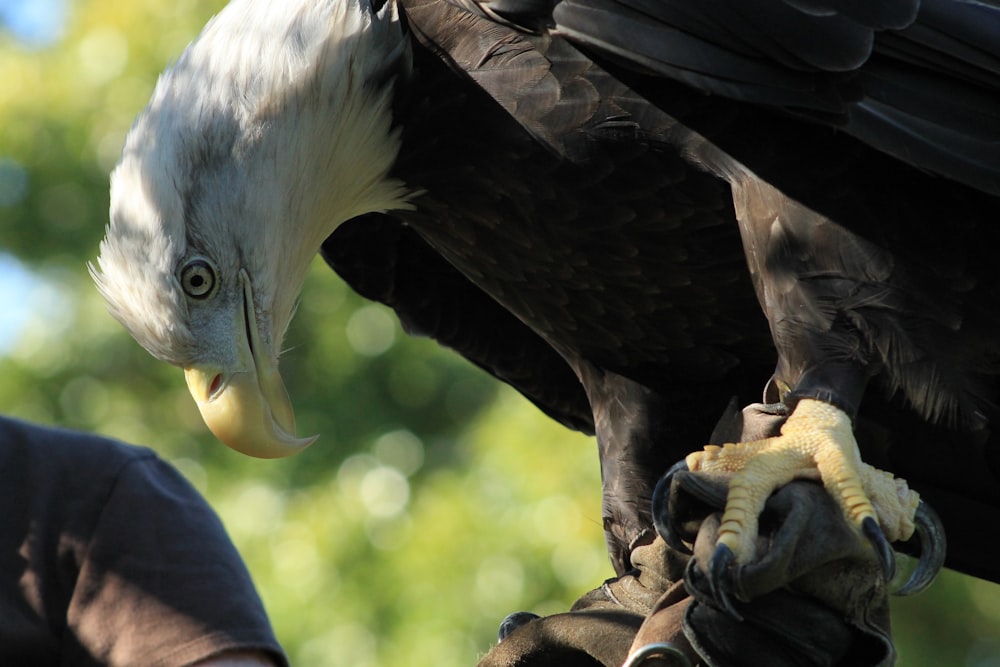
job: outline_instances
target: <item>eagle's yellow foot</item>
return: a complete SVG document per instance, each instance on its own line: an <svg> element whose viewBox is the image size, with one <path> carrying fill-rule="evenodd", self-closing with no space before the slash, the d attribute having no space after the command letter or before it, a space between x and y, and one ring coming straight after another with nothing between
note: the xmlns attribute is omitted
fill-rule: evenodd
<svg viewBox="0 0 1000 667"><path fill-rule="evenodd" d="M730 481L728 501L722 520L719 541L733 551L737 563L743 564L753 559L758 517L771 493L794 479L820 479L842 508L849 521L862 530L868 519L878 526L889 541L907 540L914 531L913 519L920 497L906 487L905 482L862 462L848 415L831 404L812 399L801 399L783 426L779 436L758 441L707 447L686 457L687 468L692 471L734 473Z"/></svg>
<svg viewBox="0 0 1000 667"><path fill-rule="evenodd" d="M921 530L921 564L900 591L908 594L928 585L944 561L943 533L931 510L920 503L918 494L910 490L904 481L862 462L849 417L833 405L813 399L801 399L783 426L779 436L757 441L708 447L690 455L667 474L654 496L654 515L658 529L671 546L682 547L669 517L662 517L671 476L679 469L731 475L725 509L722 517L716 551L708 566L710 583L720 585L731 565L743 565L754 559L759 517L771 492L795 479L819 479L840 505L846 517L873 544L887 580L893 577L896 556L888 543L909 539L914 532L915 515L927 530ZM715 595L732 611L724 590Z"/></svg>

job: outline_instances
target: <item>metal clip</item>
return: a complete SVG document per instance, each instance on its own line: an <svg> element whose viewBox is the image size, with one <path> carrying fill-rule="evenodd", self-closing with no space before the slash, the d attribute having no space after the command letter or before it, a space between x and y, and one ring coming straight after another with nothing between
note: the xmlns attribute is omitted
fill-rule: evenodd
<svg viewBox="0 0 1000 667"><path fill-rule="evenodd" d="M674 660L670 662L677 667L692 667L691 663L687 656L678 648L674 644L667 642L659 642L644 645L629 655L622 667L637 667L650 658L655 657L673 658Z"/></svg>

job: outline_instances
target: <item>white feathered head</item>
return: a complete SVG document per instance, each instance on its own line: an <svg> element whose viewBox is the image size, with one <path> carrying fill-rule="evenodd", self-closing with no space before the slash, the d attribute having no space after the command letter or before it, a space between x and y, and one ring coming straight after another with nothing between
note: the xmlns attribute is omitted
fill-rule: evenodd
<svg viewBox="0 0 1000 667"><path fill-rule="evenodd" d="M408 68L409 49L392 2L375 12L367 0L235 0L212 20L172 67L161 76L149 105L136 119L111 180L110 223L92 274L113 315L155 357L184 368L188 385L209 428L228 446L256 457L284 456L314 441L295 437L294 414L277 368L278 350L294 310L308 266L326 237L342 222L363 213L407 207L408 189L388 175L399 149L399 133L391 127L392 81L388 67Z"/></svg>

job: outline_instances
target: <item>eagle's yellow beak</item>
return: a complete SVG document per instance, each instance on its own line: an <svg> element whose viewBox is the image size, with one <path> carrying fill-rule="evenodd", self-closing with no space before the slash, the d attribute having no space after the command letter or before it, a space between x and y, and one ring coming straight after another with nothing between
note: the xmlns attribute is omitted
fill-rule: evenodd
<svg viewBox="0 0 1000 667"><path fill-rule="evenodd" d="M243 287L244 305L242 316L234 328L238 350L237 368L228 369L202 365L185 368L185 377L190 390L208 427L217 438L232 449L247 455L260 458L280 458L296 453L313 443L319 437L296 438L294 413L274 358L261 342L254 312L252 289L248 274L241 270L240 275Z"/></svg>

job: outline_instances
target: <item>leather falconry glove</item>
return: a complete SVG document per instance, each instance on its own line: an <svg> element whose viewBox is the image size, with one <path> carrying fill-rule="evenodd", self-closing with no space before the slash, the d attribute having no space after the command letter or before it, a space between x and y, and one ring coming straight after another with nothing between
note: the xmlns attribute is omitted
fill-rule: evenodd
<svg viewBox="0 0 1000 667"><path fill-rule="evenodd" d="M539 618L523 613L509 616L502 629L500 642L481 660L478 667L619 667L640 648L668 642L672 653L631 662L629 667L668 667L819 666L884 667L896 661L889 626L888 588L871 546L844 521L841 510L817 482L795 481L772 494L762 516L755 560L734 571L730 592L736 615L718 604L702 568L711 556L727 492L727 477L697 472L677 472L670 490L669 510L682 530L681 539L693 545L694 557L667 545L660 537L635 549L631 555L633 570L582 596L568 613ZM751 438L778 429L784 416L761 404L725 416L711 439L720 442Z"/></svg>

